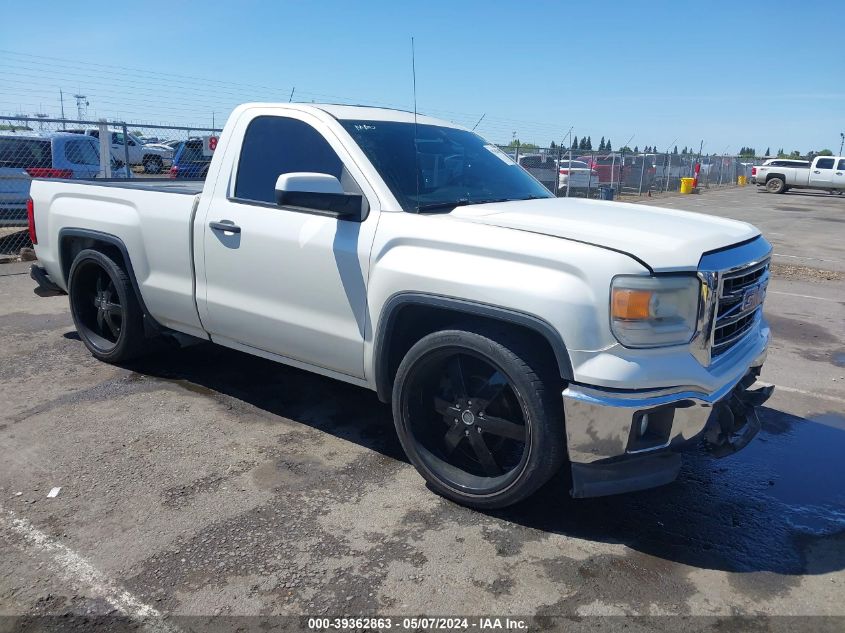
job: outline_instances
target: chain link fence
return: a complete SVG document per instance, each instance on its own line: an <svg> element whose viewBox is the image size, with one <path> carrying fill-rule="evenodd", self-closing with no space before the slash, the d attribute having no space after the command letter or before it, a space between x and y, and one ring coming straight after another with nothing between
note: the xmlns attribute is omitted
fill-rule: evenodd
<svg viewBox="0 0 845 633"><path fill-rule="evenodd" d="M204 155L202 148L205 137L220 134L220 129L204 127L182 127L122 122L0 116L0 260L25 255L30 245L26 205L32 178L64 178L84 180L138 178L204 178L210 158Z"/></svg>
<svg viewBox="0 0 845 633"><path fill-rule="evenodd" d="M497 146L533 175L551 191L560 197L579 197L609 199L646 196L650 197L679 192L683 178L697 178L698 190L737 185L741 177L750 182L752 166L762 164L764 158L729 155L702 155L676 152L656 153L613 151L570 150L558 147L524 149L517 145Z"/></svg>
<svg viewBox="0 0 845 633"><path fill-rule="evenodd" d="M0 117L0 258L17 257L31 245L28 233L26 203L32 178L102 179L107 178L205 178L210 158L202 149L205 137L219 134L221 129L205 127L182 127L99 120L94 121L15 116ZM608 199L663 195L679 191L682 179L698 177L699 190L736 185L739 177L750 178L752 165L761 164L763 159L721 155L702 155L675 152L659 153L616 151L569 150L561 147L523 148L517 144L499 147L558 196Z"/></svg>

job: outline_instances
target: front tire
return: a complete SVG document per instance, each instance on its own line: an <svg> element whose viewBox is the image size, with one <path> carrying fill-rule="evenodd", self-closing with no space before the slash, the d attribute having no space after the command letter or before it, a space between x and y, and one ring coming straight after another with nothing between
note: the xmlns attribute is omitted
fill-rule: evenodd
<svg viewBox="0 0 845 633"><path fill-rule="evenodd" d="M72 318L81 339L93 356L102 361L113 363L121 363L141 355L145 341L142 310L126 272L108 256L96 250L86 249L79 253L72 264L68 279L68 291Z"/></svg>
<svg viewBox="0 0 845 633"><path fill-rule="evenodd" d="M785 183L783 179L779 177L773 177L768 179L765 186L767 191L770 193L779 194L784 193L786 189Z"/></svg>
<svg viewBox="0 0 845 633"><path fill-rule="evenodd" d="M409 350L398 369L393 390L394 421L400 441L411 462L436 492L463 505L485 509L505 507L523 500L548 481L564 462L564 427L557 374L526 341L512 336L462 330L444 330L425 336Z"/></svg>

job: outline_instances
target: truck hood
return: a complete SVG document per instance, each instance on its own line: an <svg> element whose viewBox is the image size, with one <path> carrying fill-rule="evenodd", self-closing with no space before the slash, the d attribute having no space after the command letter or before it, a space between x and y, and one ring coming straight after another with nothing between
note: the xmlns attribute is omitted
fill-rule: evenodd
<svg viewBox="0 0 845 633"><path fill-rule="evenodd" d="M757 228L746 223L708 215L636 204L565 198L544 199L481 204L459 207L449 214L452 219L537 233L590 244L626 253L646 264L654 271L692 270L696 268L703 253L749 240L761 234Z"/></svg>

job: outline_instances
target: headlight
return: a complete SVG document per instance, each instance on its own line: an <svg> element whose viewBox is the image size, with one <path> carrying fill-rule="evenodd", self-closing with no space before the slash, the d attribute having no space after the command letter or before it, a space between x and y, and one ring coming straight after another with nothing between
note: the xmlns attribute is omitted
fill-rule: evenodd
<svg viewBox="0 0 845 633"><path fill-rule="evenodd" d="M611 330L620 343L627 347L656 347L685 344L691 341L696 332L700 287L698 277L680 276L646 277L638 276L618 276L613 279L611 290Z"/></svg>

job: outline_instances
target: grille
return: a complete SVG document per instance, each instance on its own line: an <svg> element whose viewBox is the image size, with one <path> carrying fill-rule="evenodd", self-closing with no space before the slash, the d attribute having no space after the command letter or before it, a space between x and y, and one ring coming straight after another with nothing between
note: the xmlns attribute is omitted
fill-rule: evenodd
<svg viewBox="0 0 845 633"><path fill-rule="evenodd" d="M768 279L769 260L765 260L726 274L722 278L711 352L711 357L714 358L726 352L742 339L755 324L762 310L762 304ZM746 305L746 294L756 287L761 294L756 301L751 301L751 305Z"/></svg>

